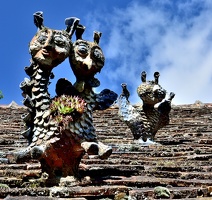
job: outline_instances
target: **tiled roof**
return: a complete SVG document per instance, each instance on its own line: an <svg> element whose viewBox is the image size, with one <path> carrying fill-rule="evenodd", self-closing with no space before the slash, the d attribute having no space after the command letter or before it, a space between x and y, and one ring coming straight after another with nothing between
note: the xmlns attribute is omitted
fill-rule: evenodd
<svg viewBox="0 0 212 200"><path fill-rule="evenodd" d="M11 156L11 152L16 151L27 146L27 142L20 133L25 129L21 116L26 112L26 108L22 106L0 106L0 198L13 199L47 199L52 198L77 199L81 200L90 199L154 199L157 195L155 188L158 186L166 187L170 192L170 198L179 199L196 199L197 197L212 198L212 104L194 104L190 105L185 105L173 106L170 116L170 124L157 132L155 140L156 144L145 146L134 140L129 129L118 117L118 107L113 107L103 111L95 111L94 116L94 122L98 136L100 141L113 147L113 154L106 160L100 160L93 156L84 156L81 162L80 171L83 181L79 184L73 185L70 187L39 187L28 182L35 180L40 180L41 171L39 163L35 159L23 164L9 163L7 158Z"/></svg>

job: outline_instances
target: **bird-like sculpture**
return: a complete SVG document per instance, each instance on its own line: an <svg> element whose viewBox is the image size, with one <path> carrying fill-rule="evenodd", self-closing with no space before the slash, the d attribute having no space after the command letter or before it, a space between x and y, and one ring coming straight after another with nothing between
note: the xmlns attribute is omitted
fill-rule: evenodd
<svg viewBox="0 0 212 200"><path fill-rule="evenodd" d="M67 27L65 31L52 29L43 26L43 22L42 11L34 13L36 26L40 29L30 42L29 47L32 58L30 66L25 68L26 73L31 79L25 78L20 85L24 99L23 104L27 107L29 112L23 118L26 125L26 130L21 134L29 140L29 146L25 149L15 154L16 162L24 162L31 159L36 159L40 161L42 171L48 174L48 183L57 185L62 177L72 176L77 179L79 177L78 170L81 159L85 153L97 155L101 159L106 159L111 155L112 151L111 147L102 143L98 140L93 123L92 112L96 109L106 109L116 100L117 94L107 89L104 90L99 94L94 93L93 87L99 87L100 81L94 77L96 73L100 71L104 65L104 56L102 51L96 41L86 41L81 39L82 31L80 33L79 18L67 18L65 22ZM65 78L60 78L56 85L56 90L57 96L51 99L48 90L49 80L52 76L52 69L60 64L68 57L73 71L76 77L76 83L73 84ZM77 39L73 44L71 39L75 29L77 30Z"/></svg>
<svg viewBox="0 0 212 200"><path fill-rule="evenodd" d="M166 95L166 91L159 84L159 72L154 72L154 81L146 81L146 73L144 70L141 74L141 79L142 83L138 86L137 91L138 95L143 102L142 106L136 107L130 104L129 99L128 101L129 96L129 92L122 92L118 99L119 111L119 116L128 126L130 128L133 135L134 139L142 139L145 143L148 139L153 141L156 133L159 129L163 127L169 123L169 113L171 109L171 102L175 95L175 94L171 92L167 100L165 100ZM154 108L157 103L160 103L158 108Z"/></svg>

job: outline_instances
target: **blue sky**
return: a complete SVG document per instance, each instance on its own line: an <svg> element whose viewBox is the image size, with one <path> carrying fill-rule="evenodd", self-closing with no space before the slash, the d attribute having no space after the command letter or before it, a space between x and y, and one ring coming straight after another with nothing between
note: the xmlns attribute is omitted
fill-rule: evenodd
<svg viewBox="0 0 212 200"><path fill-rule="evenodd" d="M83 35L85 40L92 40L94 30L102 31L102 37L100 41L100 45L105 55L106 59L105 65L100 74L97 75L102 85L95 90L98 94L103 88L109 88L119 94L121 93L121 83L126 82L131 93L130 100L133 103L141 102L136 93L137 86L141 83L140 76L140 72L144 70L147 72L147 79L152 80L154 71L159 71L161 75L159 82L168 92L174 92L176 95L173 101L174 104L188 104L193 103L197 100L206 103L212 103L212 25L211 21L212 15L212 1L208 0L147 0L108 0L104 1L94 0L79 0L75 1L65 0L58 1L54 0L9 0L1 2L0 13L1 28L0 35L1 41L0 56L1 60L0 69L0 90L3 92L4 98L0 100L0 104L9 104L12 100L21 105L23 100L19 86L20 82L27 76L23 68L30 65L30 57L28 45L37 30L33 22L33 13L37 11L44 11L44 25L54 29L65 29L64 19L68 17L73 16L80 18L80 23L86 27L86 31ZM53 97L56 81L60 78L67 78L73 83L75 78L69 65L68 60L66 61L53 70L55 77L49 88L50 93Z"/></svg>

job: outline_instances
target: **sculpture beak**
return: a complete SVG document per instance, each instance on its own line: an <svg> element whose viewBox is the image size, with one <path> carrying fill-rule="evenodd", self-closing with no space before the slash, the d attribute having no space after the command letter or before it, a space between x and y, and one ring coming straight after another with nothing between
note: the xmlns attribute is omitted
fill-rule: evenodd
<svg viewBox="0 0 212 200"><path fill-rule="evenodd" d="M88 55L83 62L83 65L86 65L88 70L90 70L92 67L92 61L93 63L92 59L88 58L90 57Z"/></svg>

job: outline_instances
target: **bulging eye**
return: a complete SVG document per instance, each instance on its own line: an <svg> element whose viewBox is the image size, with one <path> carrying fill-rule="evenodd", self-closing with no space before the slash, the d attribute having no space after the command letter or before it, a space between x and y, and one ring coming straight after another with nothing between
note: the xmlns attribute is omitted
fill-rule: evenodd
<svg viewBox="0 0 212 200"><path fill-rule="evenodd" d="M103 61L104 61L104 57L102 51L100 49L96 48L92 50L92 57L94 60Z"/></svg>
<svg viewBox="0 0 212 200"><path fill-rule="evenodd" d="M41 44L45 44L46 40L47 40L47 36L46 35L42 35L42 34L38 37L37 41Z"/></svg>
<svg viewBox="0 0 212 200"><path fill-rule="evenodd" d="M98 59L102 58L101 57L101 54L100 50L96 49L95 49L93 53L93 56Z"/></svg>
<svg viewBox="0 0 212 200"><path fill-rule="evenodd" d="M88 53L89 49L87 45L85 44L79 44L77 48L77 52L81 55L86 56Z"/></svg>
<svg viewBox="0 0 212 200"><path fill-rule="evenodd" d="M54 39L55 44L59 46L65 46L65 42L63 38L59 36L56 36Z"/></svg>

